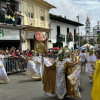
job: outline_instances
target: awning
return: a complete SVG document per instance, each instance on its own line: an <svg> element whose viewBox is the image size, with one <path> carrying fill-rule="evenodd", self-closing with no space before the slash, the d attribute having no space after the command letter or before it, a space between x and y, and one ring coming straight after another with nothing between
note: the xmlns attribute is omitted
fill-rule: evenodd
<svg viewBox="0 0 100 100"><path fill-rule="evenodd" d="M36 32L41 31L45 32L49 32L53 29L45 28L37 27L31 26L27 25L29 26L24 26L24 30L27 31L32 31Z"/></svg>

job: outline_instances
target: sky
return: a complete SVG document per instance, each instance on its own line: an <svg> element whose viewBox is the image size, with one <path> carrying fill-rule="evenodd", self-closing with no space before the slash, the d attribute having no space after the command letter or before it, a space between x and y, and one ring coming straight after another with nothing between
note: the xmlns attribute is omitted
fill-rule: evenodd
<svg viewBox="0 0 100 100"><path fill-rule="evenodd" d="M50 12L51 13L58 15L62 15L60 16L65 17L66 15L66 18L74 21L78 21L77 17L75 17L79 15L79 22L85 25L86 20L87 16L89 17L91 25L91 32L93 31L93 27L94 27L96 26L98 21L100 21L100 0L44 0L51 4L55 6L57 8L55 9L51 9ZM80 33L82 33L82 35L85 35L85 26L81 27L80 28Z"/></svg>

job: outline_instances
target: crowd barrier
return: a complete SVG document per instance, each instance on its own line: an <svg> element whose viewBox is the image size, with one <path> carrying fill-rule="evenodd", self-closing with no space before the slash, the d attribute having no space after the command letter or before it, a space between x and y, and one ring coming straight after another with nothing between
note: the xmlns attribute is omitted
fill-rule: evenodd
<svg viewBox="0 0 100 100"><path fill-rule="evenodd" d="M18 72L22 72L26 70L25 69L27 65L24 59L25 58L17 57L19 58L11 57L3 57L5 58L0 58L0 61L1 59L3 63L6 71L8 75L9 74L13 74Z"/></svg>

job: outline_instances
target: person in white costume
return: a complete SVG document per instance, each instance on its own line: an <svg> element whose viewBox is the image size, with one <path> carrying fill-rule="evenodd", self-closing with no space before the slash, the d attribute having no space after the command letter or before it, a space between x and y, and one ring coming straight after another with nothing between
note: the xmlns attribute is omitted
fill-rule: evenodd
<svg viewBox="0 0 100 100"><path fill-rule="evenodd" d="M40 80L41 79L42 71L42 57L41 56L37 56L33 59L28 61L28 62L25 74L34 79Z"/></svg>
<svg viewBox="0 0 100 100"><path fill-rule="evenodd" d="M7 74L4 67L2 59L3 59L2 56L2 51L0 51L0 83L8 83L9 81Z"/></svg>
<svg viewBox="0 0 100 100"><path fill-rule="evenodd" d="M48 63L51 64L47 61L51 60L49 58L43 57L43 62L42 60L42 56L40 55L35 57L31 60L29 60L27 66L25 74L34 79L39 80L42 78L42 75L43 63L48 64Z"/></svg>
<svg viewBox="0 0 100 100"><path fill-rule="evenodd" d="M87 67L88 65L88 75L90 79L89 83L90 82L94 81L92 80L93 78L94 73L94 69L92 67L93 64L95 67L95 63L97 59L94 53L92 52L94 51L90 51L89 55L87 61L88 59Z"/></svg>

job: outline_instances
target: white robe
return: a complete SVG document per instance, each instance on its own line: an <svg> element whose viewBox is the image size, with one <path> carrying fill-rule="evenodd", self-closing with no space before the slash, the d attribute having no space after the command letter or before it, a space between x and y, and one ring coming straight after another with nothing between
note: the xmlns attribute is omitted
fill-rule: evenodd
<svg viewBox="0 0 100 100"><path fill-rule="evenodd" d="M90 66L93 65L95 66L95 63L87 63L88 69L88 75L91 79L93 77L94 71L94 69ZM95 55L92 55L88 57L88 62L93 62L91 61L95 62L97 59Z"/></svg>
<svg viewBox="0 0 100 100"><path fill-rule="evenodd" d="M37 56L39 57L35 57L34 60L29 60L27 66L25 74L34 79L41 79L42 69L42 61L41 57Z"/></svg>
<svg viewBox="0 0 100 100"><path fill-rule="evenodd" d="M3 64L3 61L0 60L0 83L8 83L9 81L8 77Z"/></svg>
<svg viewBox="0 0 100 100"><path fill-rule="evenodd" d="M29 60L27 66L25 74L34 79L38 79L37 80L42 78L43 64L43 63L47 65L48 67L48 65L52 65L49 60L48 58L44 58L43 60L44 60L42 64L42 57L40 56L37 57L35 57L34 60Z"/></svg>

